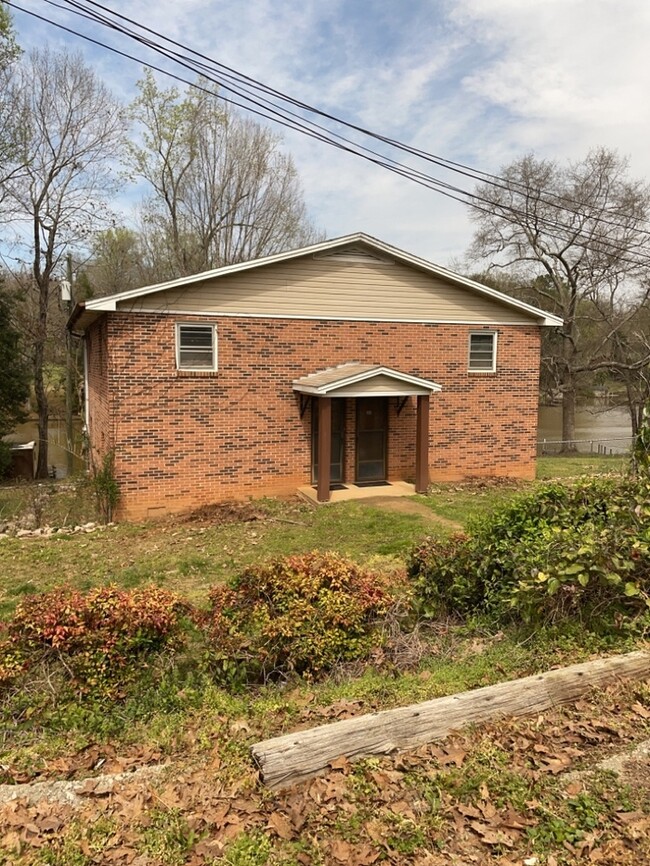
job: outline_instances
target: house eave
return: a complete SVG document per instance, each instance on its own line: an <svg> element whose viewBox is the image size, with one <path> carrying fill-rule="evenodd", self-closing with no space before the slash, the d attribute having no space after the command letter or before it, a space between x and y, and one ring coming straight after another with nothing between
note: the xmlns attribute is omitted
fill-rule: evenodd
<svg viewBox="0 0 650 866"><path fill-rule="evenodd" d="M541 326L559 327L563 324L562 319L547 312L510 297L496 290L411 254L364 233L359 232L288 251L249 261L226 266L208 271L87 301L86 309L97 311L115 311L120 303L176 288L189 286L198 283L310 255L314 256L352 243L362 243L375 250L431 275L439 277L529 315Z"/></svg>
<svg viewBox="0 0 650 866"><path fill-rule="evenodd" d="M87 329L105 313L101 310L89 310L87 306L87 302L78 302L72 312L66 324L67 330L74 336L79 337L83 337Z"/></svg>

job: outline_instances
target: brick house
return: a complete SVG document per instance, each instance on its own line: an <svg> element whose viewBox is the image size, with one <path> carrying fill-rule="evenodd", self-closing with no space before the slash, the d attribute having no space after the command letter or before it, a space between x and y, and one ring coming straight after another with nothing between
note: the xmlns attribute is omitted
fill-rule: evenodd
<svg viewBox="0 0 650 866"><path fill-rule="evenodd" d="M541 327L562 324L558 318L361 233L292 251L86 302L76 307L68 326L85 341L86 421L93 464L112 449L121 493L120 516L133 519L183 510L219 500L294 493L300 486L313 485L319 501L329 500L331 487L407 481L423 492L430 481L482 476L534 477Z"/></svg>

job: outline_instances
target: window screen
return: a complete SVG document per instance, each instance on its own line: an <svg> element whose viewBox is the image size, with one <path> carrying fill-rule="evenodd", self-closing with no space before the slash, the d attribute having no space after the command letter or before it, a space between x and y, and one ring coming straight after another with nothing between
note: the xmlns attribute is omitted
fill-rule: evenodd
<svg viewBox="0 0 650 866"><path fill-rule="evenodd" d="M216 369L216 340L215 325L191 325L179 324L177 328L178 362L178 367L182 369Z"/></svg>
<svg viewBox="0 0 650 866"><path fill-rule="evenodd" d="M469 370L476 371L486 371L490 372L495 370L495 333L475 333L470 335L469 358Z"/></svg>

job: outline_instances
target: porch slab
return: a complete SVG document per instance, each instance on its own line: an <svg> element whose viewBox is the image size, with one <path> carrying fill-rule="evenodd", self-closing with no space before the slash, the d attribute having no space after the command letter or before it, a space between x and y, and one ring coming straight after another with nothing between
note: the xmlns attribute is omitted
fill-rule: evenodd
<svg viewBox="0 0 650 866"><path fill-rule="evenodd" d="M330 491L330 500L326 503L317 501L317 489L310 485L299 487L297 493L313 505L324 505L341 502L365 499L406 497L416 495L415 485L402 481L392 481L382 485L358 487L353 484L345 484L343 489L335 489Z"/></svg>

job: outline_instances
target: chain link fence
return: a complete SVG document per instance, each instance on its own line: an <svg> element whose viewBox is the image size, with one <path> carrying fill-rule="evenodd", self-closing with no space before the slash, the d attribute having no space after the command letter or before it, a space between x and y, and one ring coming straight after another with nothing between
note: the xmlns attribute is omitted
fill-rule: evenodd
<svg viewBox="0 0 650 866"><path fill-rule="evenodd" d="M618 437L566 440L544 439L537 441L537 455L541 456L559 454L569 446L572 450L576 450L581 454L587 454L607 456L625 455L630 453L636 437L631 436Z"/></svg>

